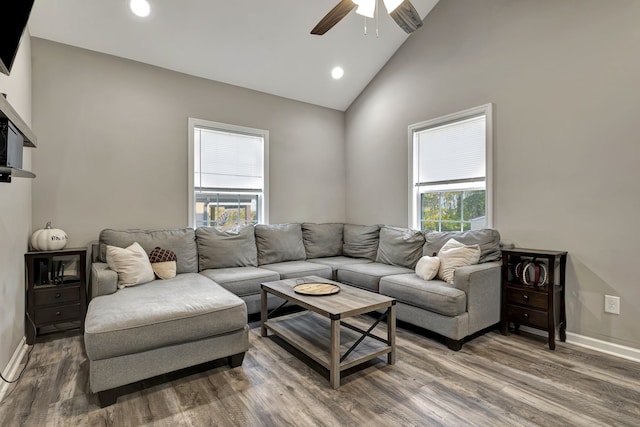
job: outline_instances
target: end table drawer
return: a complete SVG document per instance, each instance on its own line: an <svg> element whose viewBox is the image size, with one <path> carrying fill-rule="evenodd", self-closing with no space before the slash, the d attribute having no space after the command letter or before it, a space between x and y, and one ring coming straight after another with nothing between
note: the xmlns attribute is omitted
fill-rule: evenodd
<svg viewBox="0 0 640 427"><path fill-rule="evenodd" d="M80 312L81 314L80 303L74 304L42 308L35 311L35 324L42 324L52 322L60 322L74 320L80 320Z"/></svg>
<svg viewBox="0 0 640 427"><path fill-rule="evenodd" d="M547 329L548 323L547 312L528 308L511 305L507 305L507 314L510 320L519 324L532 326Z"/></svg>
<svg viewBox="0 0 640 427"><path fill-rule="evenodd" d="M79 286L68 287L63 287L54 289L36 290L34 293L35 305L38 306L76 302L80 302L80 290Z"/></svg>
<svg viewBox="0 0 640 427"><path fill-rule="evenodd" d="M507 302L522 305L538 308L545 310L548 308L548 298L546 294L540 293L525 289L519 289L507 288Z"/></svg>

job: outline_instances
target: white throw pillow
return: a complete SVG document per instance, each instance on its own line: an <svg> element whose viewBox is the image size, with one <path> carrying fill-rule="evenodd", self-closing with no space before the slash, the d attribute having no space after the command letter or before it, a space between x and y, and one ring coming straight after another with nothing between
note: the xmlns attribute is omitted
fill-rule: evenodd
<svg viewBox="0 0 640 427"><path fill-rule="evenodd" d="M454 284L454 270L459 267L477 264L479 262L481 250L478 244L468 246L454 239L450 239L440 250L437 255L440 259L440 267L438 273L438 278L450 284Z"/></svg>
<svg viewBox="0 0 640 427"><path fill-rule="evenodd" d="M107 245L106 256L107 263L111 269L118 273L118 288L122 289L127 286L132 286L153 281L155 277L148 255L142 247L136 242L126 248L123 248Z"/></svg>
<svg viewBox="0 0 640 427"><path fill-rule="evenodd" d="M424 280L431 280L436 277L439 270L440 264L440 260L438 257L424 256L423 255L416 265L415 270L417 276Z"/></svg>

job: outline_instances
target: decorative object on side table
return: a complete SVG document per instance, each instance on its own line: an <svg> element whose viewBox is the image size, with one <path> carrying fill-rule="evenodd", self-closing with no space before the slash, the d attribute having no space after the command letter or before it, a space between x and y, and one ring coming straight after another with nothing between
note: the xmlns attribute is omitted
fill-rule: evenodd
<svg viewBox="0 0 640 427"><path fill-rule="evenodd" d="M27 285L26 292L26 341L29 345L33 344L42 327L71 322L78 322L80 331L84 333L84 322L87 304L86 295L86 248L71 248L66 250L29 252L25 254L26 276Z"/></svg>
<svg viewBox="0 0 640 427"><path fill-rule="evenodd" d="M48 221L44 229L40 229L33 232L30 241L31 247L36 251L54 251L63 249L66 246L68 238L67 234L61 229L52 228L51 221Z"/></svg>
<svg viewBox="0 0 640 427"><path fill-rule="evenodd" d="M513 323L515 332L522 325L547 331L549 348L554 351L556 329L559 329L559 338L563 343L566 339L565 282L567 252L563 251L515 248L502 250L502 302L501 331L504 335L508 335L510 323Z"/></svg>

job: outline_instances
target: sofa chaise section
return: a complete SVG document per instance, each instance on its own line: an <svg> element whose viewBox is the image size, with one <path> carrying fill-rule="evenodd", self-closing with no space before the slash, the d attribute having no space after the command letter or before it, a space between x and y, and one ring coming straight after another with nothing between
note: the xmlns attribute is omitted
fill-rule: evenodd
<svg viewBox="0 0 640 427"><path fill-rule="evenodd" d="M183 367L185 359L194 364L245 352L248 346L248 335L246 307L239 298L196 273L185 273L170 279L124 288L112 295L95 298L90 305L85 328L85 348L90 361L91 392L98 392L143 379ZM146 358L144 369L132 361ZM192 342L188 351L180 345Z"/></svg>
<svg viewBox="0 0 640 427"><path fill-rule="evenodd" d="M85 324L85 347L89 361L90 390L99 395L101 405L105 406L114 402L117 397L117 388L148 378L225 357L232 367L240 366L249 345L246 304L241 298L204 276L197 273L197 254L194 229L174 230L105 230L101 232L96 259L92 266L92 299L89 304ZM163 280L159 279L118 289L118 272L109 269L102 260L106 261L106 246L127 247L131 242L139 242L148 253L157 247L175 252L177 256L175 277Z"/></svg>

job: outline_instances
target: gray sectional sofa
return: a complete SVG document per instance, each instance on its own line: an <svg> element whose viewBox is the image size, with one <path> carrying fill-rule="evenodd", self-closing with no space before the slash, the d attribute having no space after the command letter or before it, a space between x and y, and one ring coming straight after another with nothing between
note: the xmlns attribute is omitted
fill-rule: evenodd
<svg viewBox="0 0 640 427"><path fill-rule="evenodd" d="M397 298L397 319L434 332L446 338L448 347L458 351L466 338L498 323L500 319L500 237L497 230L487 229L457 233L427 232L385 225L366 225L335 223L293 223L251 226L230 232L210 228L163 230L103 230L93 250L90 292L91 298L85 322L85 345L90 365L90 388L108 403L114 399L107 392L120 386L203 362L227 357L232 367L240 365L248 344L247 316L260 312L260 284L269 281L313 275L337 281ZM156 246L173 251L177 259L177 277L118 289L118 275L106 265L106 245L125 247L137 241L149 254ZM422 256L436 254L451 237L467 245L479 244L481 252L479 264L456 268L453 285L437 279L426 281L417 276L414 268ZM282 303L276 296L267 303L272 308Z"/></svg>

